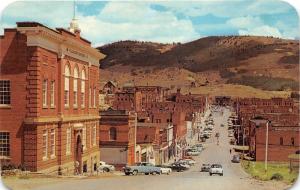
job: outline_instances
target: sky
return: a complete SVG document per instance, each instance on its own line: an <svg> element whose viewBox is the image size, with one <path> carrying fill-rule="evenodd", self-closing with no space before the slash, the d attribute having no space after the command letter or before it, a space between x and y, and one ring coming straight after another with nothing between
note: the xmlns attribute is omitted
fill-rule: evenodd
<svg viewBox="0 0 300 190"><path fill-rule="evenodd" d="M76 17L78 21L82 36L92 42L93 46L97 46L122 40L134 40L149 41L165 43L179 42L183 43L198 39L206 36L235 35L248 35L271 36L289 39L300 39L299 22L299 17L295 8L283 1L275 0L239 0L197 1L159 1L155 0L153 1L76 1ZM1 12L0 29L0 34L3 34L3 28L7 28L16 27L15 23L22 21L37 21L51 28L62 27L67 28L73 16L73 1L21 1L11 3Z"/></svg>

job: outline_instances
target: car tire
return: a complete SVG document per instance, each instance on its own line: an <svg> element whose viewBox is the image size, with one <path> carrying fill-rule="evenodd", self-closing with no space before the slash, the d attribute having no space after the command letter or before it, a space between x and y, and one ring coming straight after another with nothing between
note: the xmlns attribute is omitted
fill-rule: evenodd
<svg viewBox="0 0 300 190"><path fill-rule="evenodd" d="M159 175L162 173L160 172L154 172Z"/></svg>
<svg viewBox="0 0 300 190"><path fill-rule="evenodd" d="M212 176L212 173L209 173L210 176Z"/></svg>
<svg viewBox="0 0 300 190"><path fill-rule="evenodd" d="M133 175L137 175L138 173L137 169L136 171L135 169L132 173Z"/></svg>
<svg viewBox="0 0 300 190"><path fill-rule="evenodd" d="M223 176L223 173L219 174L222 176Z"/></svg>
<svg viewBox="0 0 300 190"><path fill-rule="evenodd" d="M109 168L103 168L104 173L105 172L109 172L110 171Z"/></svg>
<svg viewBox="0 0 300 190"><path fill-rule="evenodd" d="M167 175L170 175L170 171L169 172L168 170Z"/></svg>
<svg viewBox="0 0 300 190"><path fill-rule="evenodd" d="M125 172L126 177L127 176L131 174L129 172Z"/></svg>
<svg viewBox="0 0 300 190"><path fill-rule="evenodd" d="M149 173L145 173L145 175L149 175Z"/></svg>

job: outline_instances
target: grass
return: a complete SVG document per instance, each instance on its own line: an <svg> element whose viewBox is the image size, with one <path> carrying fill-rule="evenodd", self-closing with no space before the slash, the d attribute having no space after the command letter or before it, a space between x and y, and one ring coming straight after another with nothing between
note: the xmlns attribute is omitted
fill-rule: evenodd
<svg viewBox="0 0 300 190"><path fill-rule="evenodd" d="M289 184L294 183L298 177L299 173L294 171L290 173L289 166L289 164L287 163L277 163L271 162L273 163L268 163L268 168L266 173L264 167L264 162L258 162L242 160L241 164L245 171L255 178L258 179L266 181L271 179L272 176L277 173L283 176L283 181Z"/></svg>

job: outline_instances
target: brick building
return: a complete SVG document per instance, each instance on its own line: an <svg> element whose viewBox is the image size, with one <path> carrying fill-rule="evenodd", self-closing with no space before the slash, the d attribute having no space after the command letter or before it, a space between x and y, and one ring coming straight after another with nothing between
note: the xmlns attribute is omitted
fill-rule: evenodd
<svg viewBox="0 0 300 190"><path fill-rule="evenodd" d="M268 138L268 161L289 161L288 156L291 154L295 154L296 151L299 150L299 135L300 129L299 125L293 126L284 126L278 123L269 123ZM266 124L267 120L263 119L255 119L250 121L251 128L250 139L250 145L249 149L250 151L250 155L258 161L262 161L265 160L266 142L266 128L267 130Z"/></svg>
<svg viewBox="0 0 300 190"><path fill-rule="evenodd" d="M100 130L99 132L100 136L100 140L101 160L111 164L114 164L117 168L121 168L127 164L132 164L135 162L134 145L136 144L135 139L135 131L136 117L135 113L122 110L116 110L109 109L109 110L100 112Z"/></svg>
<svg viewBox="0 0 300 190"><path fill-rule="evenodd" d="M49 173L55 172L68 173L74 173L76 169L79 173L92 171L100 158L100 153L98 144L99 138L99 123L98 104L99 60L105 56L92 47L90 42L80 37L80 31L75 19L71 23L69 30L58 28L54 30L36 22L18 22L16 28L6 29L0 39L1 53L0 63L1 68L0 81L1 99L0 106L1 124L0 135L2 148L0 153L1 159L15 165L23 165L27 170Z"/></svg>
<svg viewBox="0 0 300 190"><path fill-rule="evenodd" d="M253 158L260 161L265 160L266 130L266 123L270 120L269 133L268 154L269 152L268 160L273 161L288 161L288 155L295 153L296 150L299 150L299 134L300 124L298 103L290 98L273 98L269 99L247 98L239 99L235 103L235 107L237 111L238 118L237 123L240 127L235 131L235 135L238 144L242 144L249 145L249 155Z"/></svg>

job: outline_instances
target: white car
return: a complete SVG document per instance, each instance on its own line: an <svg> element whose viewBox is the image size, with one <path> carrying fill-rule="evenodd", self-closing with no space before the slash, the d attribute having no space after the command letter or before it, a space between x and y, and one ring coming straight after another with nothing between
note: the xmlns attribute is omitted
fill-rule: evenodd
<svg viewBox="0 0 300 190"><path fill-rule="evenodd" d="M191 159L184 159L182 160L186 162L190 165L195 165L196 163L197 162Z"/></svg>
<svg viewBox="0 0 300 190"><path fill-rule="evenodd" d="M209 170L209 175L212 176L214 174L220 174L218 175L223 176L223 170L222 165L218 164L212 164Z"/></svg>
<svg viewBox="0 0 300 190"><path fill-rule="evenodd" d="M100 160L98 169L99 171L108 172L116 170L114 169L116 168L112 165L110 165L103 161L101 161Z"/></svg>
<svg viewBox="0 0 300 190"><path fill-rule="evenodd" d="M161 166L161 174L165 174L169 175L172 171L172 169L168 167Z"/></svg>
<svg viewBox="0 0 300 190"><path fill-rule="evenodd" d="M193 150L189 150L188 152L187 150L187 155L190 156L197 156L201 153L199 151Z"/></svg>

